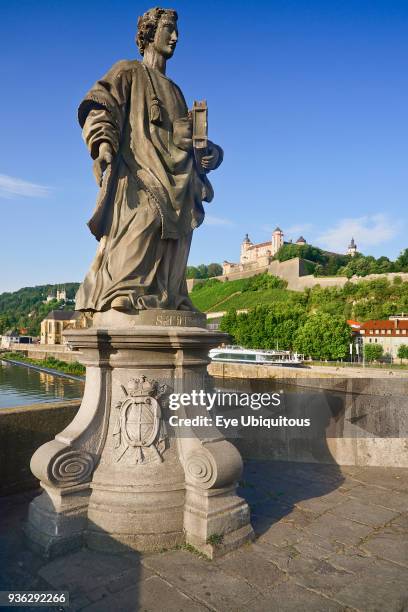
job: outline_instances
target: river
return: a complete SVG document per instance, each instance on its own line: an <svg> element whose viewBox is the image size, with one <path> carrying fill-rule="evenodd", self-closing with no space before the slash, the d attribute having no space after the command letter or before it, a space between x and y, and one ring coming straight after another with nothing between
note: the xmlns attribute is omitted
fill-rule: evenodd
<svg viewBox="0 0 408 612"><path fill-rule="evenodd" d="M254 415L268 417L280 414L297 417L307 417L311 419L315 433L328 435L328 426L333 437L343 436L345 425L349 430L352 424L353 436L399 437L407 423L407 380L371 379L355 379L351 388L348 379L322 379L298 381L285 380L283 371L281 380L265 379L212 379L216 389L221 392L235 392L247 394L278 393L281 397L280 406L263 409L259 406L245 411ZM81 398L84 390L84 382L80 380L48 373L21 365L16 365L0 360L0 408ZM245 428L246 432L253 433L253 428ZM226 404L227 414L232 413ZM232 432L222 432L228 435ZM238 413L246 412L241 409Z"/></svg>
<svg viewBox="0 0 408 612"><path fill-rule="evenodd" d="M0 408L11 407L43 402L54 402L60 400L69 400L83 397L83 392L84 384L81 380L73 379L40 371L23 365L14 365L0 359Z"/></svg>

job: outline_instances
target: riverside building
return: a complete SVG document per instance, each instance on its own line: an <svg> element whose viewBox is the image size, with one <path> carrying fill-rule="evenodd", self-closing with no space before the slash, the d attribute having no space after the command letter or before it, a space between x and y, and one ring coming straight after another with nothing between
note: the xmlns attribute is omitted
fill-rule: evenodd
<svg viewBox="0 0 408 612"><path fill-rule="evenodd" d="M363 345L377 343L383 347L384 355L388 355L394 359L398 357L398 347L403 344L408 344L408 315L404 313L400 315L394 315L385 320L371 320L361 324L360 333L362 339Z"/></svg>

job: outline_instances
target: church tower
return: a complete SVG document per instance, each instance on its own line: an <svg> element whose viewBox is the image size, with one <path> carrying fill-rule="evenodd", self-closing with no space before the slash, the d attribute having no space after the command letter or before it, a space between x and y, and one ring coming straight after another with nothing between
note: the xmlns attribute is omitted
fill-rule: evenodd
<svg viewBox="0 0 408 612"><path fill-rule="evenodd" d="M279 250L284 243L283 237L284 237L283 231L278 227L273 231L272 235L271 248L271 255L274 256Z"/></svg>
<svg viewBox="0 0 408 612"><path fill-rule="evenodd" d="M66 296L66 292L65 288L61 289L62 290L57 289L56 295L56 299L59 301L66 301L67 297Z"/></svg>
<svg viewBox="0 0 408 612"><path fill-rule="evenodd" d="M241 264L246 263L248 262L248 258L247 251L249 247L253 246L253 244L248 235L247 233L241 245L240 258L240 262Z"/></svg>
<svg viewBox="0 0 408 612"><path fill-rule="evenodd" d="M352 238L347 250L347 254L352 256L353 257L356 255L357 251L357 246L354 240L354 238Z"/></svg>

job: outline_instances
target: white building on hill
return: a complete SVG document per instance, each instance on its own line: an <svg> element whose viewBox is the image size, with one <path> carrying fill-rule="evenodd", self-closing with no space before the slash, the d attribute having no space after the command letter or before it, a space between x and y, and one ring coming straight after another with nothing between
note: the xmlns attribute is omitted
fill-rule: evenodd
<svg viewBox="0 0 408 612"><path fill-rule="evenodd" d="M247 233L241 245L239 264L224 261L223 266L223 274L229 274L235 269L249 264L252 268L254 265L261 266L268 265L271 259L279 250L285 244L291 244L292 241L284 242L284 233L278 226L272 233L271 241L255 244L252 242ZM302 235L294 244L301 246L307 244Z"/></svg>
<svg viewBox="0 0 408 612"><path fill-rule="evenodd" d="M305 239L302 235L294 242L291 240L285 241L283 232L278 226L272 233L271 241L255 244L252 242L247 233L241 245L240 254L240 259L239 263L235 263L224 261L223 266L223 275L227 275L234 272L265 267L270 263L272 259L283 245L290 244L294 244L299 246L303 246L307 244ZM353 256L357 253L357 246L353 237L347 249L347 254Z"/></svg>
<svg viewBox="0 0 408 612"><path fill-rule="evenodd" d="M67 301L66 291L64 287L63 289L57 289L56 294L57 295L51 295L53 294L48 295L44 303L47 303L51 301L56 299L58 301Z"/></svg>

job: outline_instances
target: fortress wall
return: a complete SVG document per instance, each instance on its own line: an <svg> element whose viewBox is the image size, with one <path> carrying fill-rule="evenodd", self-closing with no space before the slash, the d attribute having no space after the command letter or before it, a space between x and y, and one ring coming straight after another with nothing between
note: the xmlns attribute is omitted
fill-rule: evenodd
<svg viewBox="0 0 408 612"><path fill-rule="evenodd" d="M395 277L400 277L404 282L408 282L408 273L400 272L395 273L375 274L371 274L364 277L360 277L354 276L350 279L347 279L351 282L358 282L362 280L374 280L382 278L387 278L391 283Z"/></svg>
<svg viewBox="0 0 408 612"><path fill-rule="evenodd" d="M323 288L334 287L342 287L348 282L356 283L365 280L373 280L385 278L392 282L395 277L401 277L403 281L408 282L408 273L396 273L374 274L368 275L364 277L356 276L351 277L350 279L344 276L318 277L307 273L307 261L298 258L295 258L282 262L274 260L267 264L261 266L253 264L237 265L238 270L225 275L215 277L221 282L245 279L265 272L279 277L287 281L289 290L299 291L319 285ZM190 279L186 281L189 293L196 284L203 282L203 279Z"/></svg>
<svg viewBox="0 0 408 612"><path fill-rule="evenodd" d="M262 265L252 263L251 264L240 265L238 269L226 275L215 277L222 282L245 279L266 272L279 277L289 282L288 283L288 288L292 288L289 285L294 285L299 278L305 273L306 264L303 259L295 258L282 262L275 260L270 261L270 258L264 257Z"/></svg>
<svg viewBox="0 0 408 612"><path fill-rule="evenodd" d="M346 277L316 277L312 275L305 275L292 280L292 282L288 283L288 289L298 291L302 291L307 288L311 288L315 286L319 285L323 288L336 287L340 288L344 286L349 279Z"/></svg>
<svg viewBox="0 0 408 612"><path fill-rule="evenodd" d="M268 265L261 266L256 267L252 265L247 267L246 264L244 269L233 272L226 275L215 277L222 282L229 281L239 280L252 277L252 276L263 273L268 271Z"/></svg>
<svg viewBox="0 0 408 612"><path fill-rule="evenodd" d="M319 285L323 288L332 287L343 287L347 282L356 283L363 281L366 281L382 279L386 279L392 283L395 277L401 277L402 281L408 282L408 273L386 273L384 274L373 274L362 277L360 276L352 276L350 279L344 276L322 277L316 277L312 275L302 276L292 282L293 283L288 284L288 288L294 290L301 291L304 289Z"/></svg>
<svg viewBox="0 0 408 612"><path fill-rule="evenodd" d="M276 260L272 261L268 267L269 274L277 276L287 281L288 285L288 289L292 289L299 290L295 288L298 281L304 271L304 265L302 261L298 258L294 258L283 262L280 262Z"/></svg>

